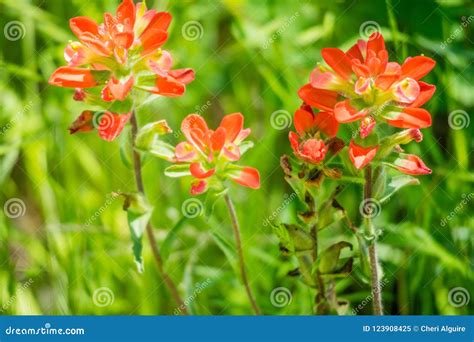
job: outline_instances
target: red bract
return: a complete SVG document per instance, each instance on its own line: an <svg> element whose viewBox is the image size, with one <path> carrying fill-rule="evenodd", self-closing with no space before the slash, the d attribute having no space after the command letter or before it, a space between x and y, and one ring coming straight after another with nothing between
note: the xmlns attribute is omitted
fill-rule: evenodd
<svg viewBox="0 0 474 342"><path fill-rule="evenodd" d="M399 157L395 160L394 164L397 169L402 172L411 175L420 175L431 174L432 170L426 166L422 160L418 156L410 154L400 154Z"/></svg>
<svg viewBox="0 0 474 342"><path fill-rule="evenodd" d="M177 167L170 167L166 173L170 176L178 177L190 175L196 179L192 183L190 193L196 195L205 192L210 187L221 188L221 182L227 178L239 184L255 189L260 188L260 179L258 170L250 167L243 167L232 164L239 160L241 156L251 145L242 142L250 133L250 129L243 129L244 116L240 113L225 115L216 131L209 129L203 118L196 114L189 115L182 121L181 130L187 140L178 144L175 149L175 157L173 161L177 163Z"/></svg>
<svg viewBox="0 0 474 342"><path fill-rule="evenodd" d="M379 147L380 146L370 147L363 147L356 144L351 140L349 147L349 156L351 161L356 168L360 169L366 166L375 156Z"/></svg>
<svg viewBox="0 0 474 342"><path fill-rule="evenodd" d="M326 48L322 50L322 56L330 68L323 66L317 66L313 71L310 78L310 82L299 90L299 95L304 101L312 106L325 111L333 111L336 119L340 123L348 123L368 117L377 120L383 120L393 126L401 128L424 128L431 125L431 115L424 109L418 108L430 99L435 90L435 86L418 81L423 77L434 67L436 61L424 56L409 58L400 66L397 62L388 62L388 53L385 47L384 39L380 33L373 33L367 42L360 40L346 52L336 48ZM363 123L361 129L361 138L367 137L371 130L370 126Z"/></svg>
<svg viewBox="0 0 474 342"><path fill-rule="evenodd" d="M338 127L338 123L331 112L320 112L315 115L310 107L306 105L302 105L294 114L294 125L297 132L290 132L289 137L290 143L295 155L300 159L311 164L318 164L323 161L328 150L328 148L325 143L321 138L321 133L331 138L337 134Z"/></svg>
<svg viewBox="0 0 474 342"><path fill-rule="evenodd" d="M104 13L104 23L99 24L88 17L78 17L70 19L70 28L79 41L69 43L64 52L64 56L68 66L59 67L50 77L49 83L56 86L76 88L74 99L99 106L106 110L114 107L114 116L121 115L125 117L115 120L118 124L110 125L101 137L114 138L119 135L129 117L126 113L131 112L132 102L128 99L133 88L164 96L173 97L183 95L186 85L194 79L194 72L190 69L172 70L172 59L169 53L161 49L168 37L167 30L171 21L171 15L166 12L159 12L147 9L144 2L135 5L132 0L125 0L118 6L115 15ZM87 126L79 131L93 130L95 126ZM71 132L78 131L72 126Z"/></svg>

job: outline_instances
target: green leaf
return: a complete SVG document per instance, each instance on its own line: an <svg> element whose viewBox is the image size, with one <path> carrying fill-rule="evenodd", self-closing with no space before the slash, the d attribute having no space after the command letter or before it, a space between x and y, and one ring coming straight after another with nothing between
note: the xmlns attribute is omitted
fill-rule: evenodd
<svg viewBox="0 0 474 342"><path fill-rule="evenodd" d="M167 134L172 132L171 128L167 124L166 120L162 120L150 123L142 127L137 134L135 141L136 148L142 151L147 151L151 149L158 135L162 135Z"/></svg>
<svg viewBox="0 0 474 342"><path fill-rule="evenodd" d="M393 177L388 185L389 189L389 191L385 193L383 198L380 199L380 203L382 204L388 201L395 193L401 189L406 186L413 185L419 185L419 181L417 178L407 175L400 175L402 176L397 176Z"/></svg>
<svg viewBox="0 0 474 342"><path fill-rule="evenodd" d="M156 140L153 144L148 151L150 154L159 158L164 159L168 161L174 161L175 155L175 148L171 145L160 140Z"/></svg>
<svg viewBox="0 0 474 342"><path fill-rule="evenodd" d="M211 188L207 191L207 192L204 203L205 213L204 211L206 219L209 219L212 214L214 210L214 208L218 200L224 196L228 191L228 189L226 188L222 190L218 190Z"/></svg>
<svg viewBox="0 0 474 342"><path fill-rule="evenodd" d="M144 269L143 265L142 250L142 240L143 234L150 220L153 208L149 205L145 197L138 193L119 193L126 198L125 199L123 208L127 213L127 217L133 246L132 247L134 257L139 272L142 273Z"/></svg>
<svg viewBox="0 0 474 342"><path fill-rule="evenodd" d="M325 250L319 255L318 259L318 263L319 271L323 274L334 274L345 273L349 264L347 260L352 260L352 258L340 260L341 249L348 248L352 249L352 244L348 242L344 241L339 242L334 244ZM352 261L349 265L352 266ZM341 261L345 261L341 264Z"/></svg>
<svg viewBox="0 0 474 342"><path fill-rule="evenodd" d="M191 174L189 168L189 164L176 164L178 165L173 165L166 168L164 172L166 176L170 177L175 178L186 176L190 176Z"/></svg>
<svg viewBox="0 0 474 342"><path fill-rule="evenodd" d="M236 271L237 265L237 252L234 246L227 241L220 233L213 231L211 235L214 241L219 248L224 254L229 262Z"/></svg>
<svg viewBox="0 0 474 342"><path fill-rule="evenodd" d="M171 247L171 246L176 239L178 235L178 234L185 225L183 224L186 220L187 218L186 217L182 217L168 233L166 237L161 246L161 250L163 258L163 259L167 259L170 253Z"/></svg>

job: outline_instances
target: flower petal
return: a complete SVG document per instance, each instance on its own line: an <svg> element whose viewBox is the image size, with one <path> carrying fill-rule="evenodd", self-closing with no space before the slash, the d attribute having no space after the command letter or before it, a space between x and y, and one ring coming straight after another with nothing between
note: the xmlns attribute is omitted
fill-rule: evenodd
<svg viewBox="0 0 474 342"><path fill-rule="evenodd" d="M188 142L180 142L177 146L176 144L175 152L176 160L179 162L189 162L194 161L197 159L198 155L196 151L192 145Z"/></svg>
<svg viewBox="0 0 474 342"><path fill-rule="evenodd" d="M235 113L231 114L225 115L221 122L219 126L219 128L224 128L226 132L226 141L229 142L234 142L234 141L237 137L243 128L244 116L240 113Z"/></svg>
<svg viewBox="0 0 474 342"><path fill-rule="evenodd" d="M394 164L396 169L406 174L413 175L420 175L431 174L432 170L426 166L422 160L418 156L410 154L400 154L400 157L395 160Z"/></svg>
<svg viewBox="0 0 474 342"><path fill-rule="evenodd" d="M212 176L215 172L215 168L214 168L207 170L204 167L201 162L194 162L190 164L190 171L192 175L196 178L200 179L204 179Z"/></svg>
<svg viewBox="0 0 474 342"><path fill-rule="evenodd" d="M339 124L335 117L333 112L327 112L323 111L318 113L317 113L314 120L314 125L321 131L329 137L331 138L335 136L336 136L337 132L338 132Z"/></svg>
<svg viewBox="0 0 474 342"><path fill-rule="evenodd" d="M210 138L211 146L213 151L220 152L224 146L224 145L226 141L226 131L223 127L219 127L215 132L213 132Z"/></svg>
<svg viewBox="0 0 474 342"><path fill-rule="evenodd" d="M207 182L203 180L199 180L191 183L190 194L193 195L198 195L203 193L207 191Z"/></svg>
<svg viewBox="0 0 474 342"><path fill-rule="evenodd" d="M97 82L92 71L88 69L77 68L73 67L60 67L53 72L49 79L49 84L50 84L62 87L83 88L89 88L94 87L98 85L98 80Z"/></svg>
<svg viewBox="0 0 474 342"><path fill-rule="evenodd" d="M436 87L433 85L425 83L426 82L419 81L420 91L420 92L416 100L410 104L410 107L420 107L426 103L432 97L436 90Z"/></svg>
<svg viewBox="0 0 474 342"><path fill-rule="evenodd" d="M369 112L365 109L359 111L350 104L350 100L348 99L343 101L339 102L335 105L334 112L335 119L340 123L347 123L351 122L356 121L362 118Z"/></svg>
<svg viewBox="0 0 474 342"><path fill-rule="evenodd" d="M142 55L146 55L153 52L164 44L168 38L168 34L166 31L154 29L150 29L143 32L144 33L140 36L140 40L142 43L143 50L142 51Z"/></svg>
<svg viewBox="0 0 474 342"><path fill-rule="evenodd" d="M385 46L384 39L381 33L379 32L375 32L370 35L370 36L367 42L367 53L368 55L370 50L371 51L375 52L376 57L377 56L379 52L385 50Z"/></svg>
<svg viewBox="0 0 474 342"><path fill-rule="evenodd" d="M184 84L180 82L169 76L165 77L157 76L156 79L155 86L149 90L151 93L158 94L164 96L171 97L175 97L183 95L186 89Z"/></svg>
<svg viewBox="0 0 474 342"><path fill-rule="evenodd" d="M127 26L129 28L133 28L135 21L135 6L132 0L123 0L123 1L118 7L116 12L116 16L119 22L120 23Z"/></svg>
<svg viewBox="0 0 474 342"><path fill-rule="evenodd" d="M308 104L319 109L327 111L332 111L334 106L337 102L338 93L334 91L313 88L310 84L306 84L306 85L299 89L298 94L301 99Z"/></svg>
<svg viewBox="0 0 474 342"><path fill-rule="evenodd" d="M414 108L408 107L406 108L401 108L401 111L399 112L392 111L387 113L384 113L383 116L387 121L391 125L395 127L402 128L425 128L431 126L432 121L430 113L426 110L421 108Z"/></svg>
<svg viewBox="0 0 474 342"><path fill-rule="evenodd" d="M187 69L182 69L170 70L168 74L178 81L184 84L187 84L191 82L195 79L195 75L194 70L190 68L185 68Z"/></svg>
<svg viewBox="0 0 474 342"><path fill-rule="evenodd" d="M326 63L340 76L347 81L351 77L352 73L352 64L350 58L341 50L337 48L322 48L321 54Z"/></svg>
<svg viewBox="0 0 474 342"><path fill-rule="evenodd" d="M89 110L86 110L81 113L70 126L69 129L70 134L73 134L77 132L85 132L93 130L95 128L92 120L94 116L93 112Z"/></svg>
<svg viewBox="0 0 474 342"><path fill-rule="evenodd" d="M99 136L104 140L109 141L113 141L122 131L131 116L131 113L125 114L116 114L109 112L105 112L100 118L98 128L97 126Z"/></svg>
<svg viewBox="0 0 474 342"><path fill-rule="evenodd" d="M294 126L298 133L300 134L304 134L306 130L310 129L310 128L314 127L314 115L310 112L304 109L300 108L295 112L294 117Z"/></svg>
<svg viewBox="0 0 474 342"><path fill-rule="evenodd" d="M70 18L69 24L72 32L80 39L82 38L85 33L87 33L91 35L96 36L98 35L98 24L93 20L87 17L83 16L78 16L80 17L75 17L71 19Z"/></svg>
<svg viewBox="0 0 474 342"><path fill-rule="evenodd" d="M418 56L414 57L407 58L401 68L401 78L409 77L418 80L426 75L433 69L436 64L434 60L425 56Z"/></svg>
<svg viewBox="0 0 474 342"><path fill-rule="evenodd" d="M260 177L259 172L257 169L250 167L240 167L234 166L233 170L228 172L229 178L239 184L253 189L257 189L260 188Z"/></svg>
<svg viewBox="0 0 474 342"><path fill-rule="evenodd" d="M368 147L366 148L355 144L352 139L349 146L349 156L351 161L356 168L360 169L366 166L375 156L379 146Z"/></svg>

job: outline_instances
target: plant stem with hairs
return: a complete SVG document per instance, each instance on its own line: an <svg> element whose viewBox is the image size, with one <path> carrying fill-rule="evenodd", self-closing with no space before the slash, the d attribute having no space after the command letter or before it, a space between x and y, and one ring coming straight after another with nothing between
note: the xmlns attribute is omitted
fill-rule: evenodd
<svg viewBox="0 0 474 342"><path fill-rule="evenodd" d="M155 238L151 224L147 223L146 230L153 256L159 272L172 296L175 301L184 315L188 315L187 309L183 301L175 284L164 268L164 263ZM138 192L145 195L141 169L141 159L139 154L135 149L135 140L138 130L138 126L135 112L133 112L130 120L131 126L132 151L133 157L133 165L136 183Z"/></svg>
<svg viewBox="0 0 474 342"><path fill-rule="evenodd" d="M372 220L369 213L366 217L366 235L370 237L371 239L368 249L369 251L369 257L371 272L371 283L373 302L373 310L375 315L383 315L383 308L379 275L379 263L377 253L376 242L377 238L375 232ZM372 200L372 187L373 183L372 174L372 169L369 164L365 169L365 176L364 195L365 205Z"/></svg>
<svg viewBox="0 0 474 342"><path fill-rule="evenodd" d="M232 201L229 195L227 193L224 197L231 219L234 235L235 237L239 260L239 266L243 284L244 284L248 298L256 315L261 315L261 311L255 299L250 286L247 275L245 261L242 248L241 237L240 229L236 212Z"/></svg>
<svg viewBox="0 0 474 342"><path fill-rule="evenodd" d="M326 294L325 285L318 268L315 272L315 280L317 288L317 292L315 296L315 314L320 315L325 314L327 311L326 298ZM319 254L318 248L319 246L318 229L317 225L313 225L311 229L311 234L313 238L314 242L313 252L312 255L313 259L313 263L316 263L318 258L318 252Z"/></svg>

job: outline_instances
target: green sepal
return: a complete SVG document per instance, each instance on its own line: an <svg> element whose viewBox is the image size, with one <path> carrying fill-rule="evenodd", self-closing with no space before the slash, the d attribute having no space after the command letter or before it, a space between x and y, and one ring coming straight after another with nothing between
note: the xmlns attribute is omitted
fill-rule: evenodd
<svg viewBox="0 0 474 342"><path fill-rule="evenodd" d="M149 151L152 147L157 137L157 136L167 134L172 132L171 128L167 124L166 120L162 120L150 123L142 127L137 134L135 141L136 148L142 151Z"/></svg>
<svg viewBox="0 0 474 342"><path fill-rule="evenodd" d="M209 188L209 190L207 191L204 203L204 211L205 217L208 221L211 216L214 210L216 204L218 200L222 198L228 191L228 188L220 189L218 190L214 188Z"/></svg>
<svg viewBox="0 0 474 342"><path fill-rule="evenodd" d="M164 174L169 177L176 178L187 176L191 175L189 164L175 164L177 165L172 165L165 169Z"/></svg>

